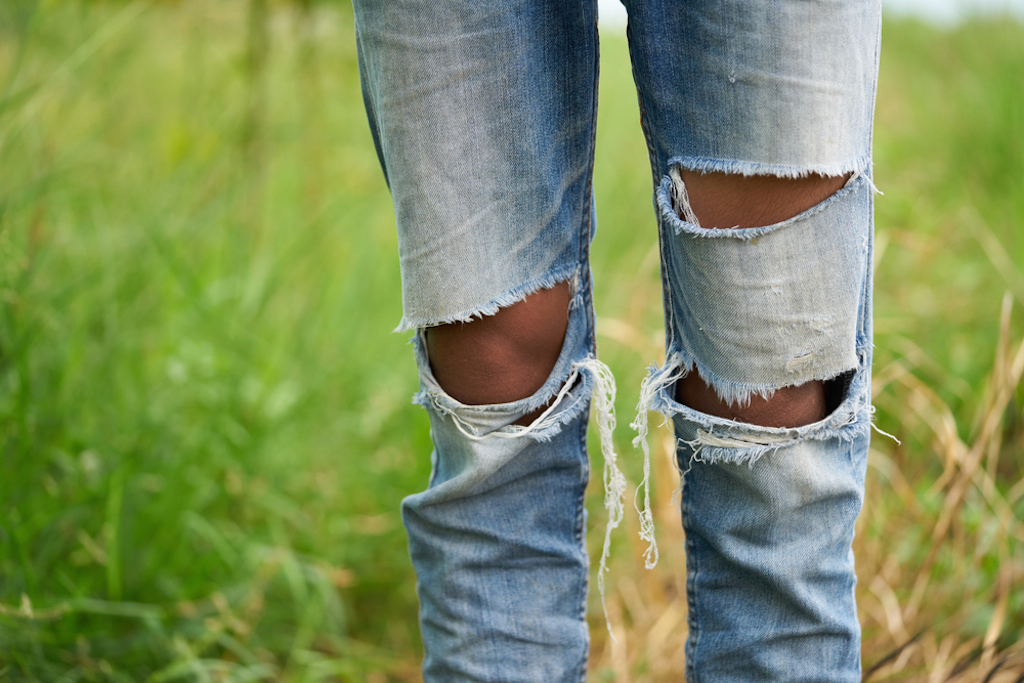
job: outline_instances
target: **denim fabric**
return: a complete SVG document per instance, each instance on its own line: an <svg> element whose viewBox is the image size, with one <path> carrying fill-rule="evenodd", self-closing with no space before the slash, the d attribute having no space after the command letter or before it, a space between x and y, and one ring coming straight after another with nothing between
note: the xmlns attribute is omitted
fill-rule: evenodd
<svg viewBox="0 0 1024 683"><path fill-rule="evenodd" d="M596 9L591 2L571 3L510 0L496 4L464 0L425 3L407 0L355 0L357 40L365 100L384 171L393 194L398 230L404 314L398 330L408 330L490 314L532 292L578 274L586 261L592 210L591 185L597 89Z"/></svg>
<svg viewBox="0 0 1024 683"><path fill-rule="evenodd" d="M645 454L648 409L662 414L673 424L684 481L681 518L687 537L689 639L686 676L689 683L728 681L855 681L860 673L851 540L860 508L870 424L872 194L870 152L880 24L879 1L737 0L627 0L630 46L652 171L667 330L666 362L645 379L636 426ZM595 2L354 0L362 87L371 129L394 202L402 272L403 314L398 330L412 330L422 388L416 399L429 412L434 450L429 485L401 505L418 583L426 681L580 681L586 679L588 566L583 497L589 474L585 435L591 402L600 429L610 533L622 518L624 488L611 443L613 381L596 356L588 250L596 228L591 183L597 96L598 47ZM569 326L560 356L545 385L533 395L505 405L469 406L454 400L434 379L421 333L426 327L483 317L561 281L571 283ZM689 209L684 170L798 178L813 173L850 178L843 189L813 208L775 225L741 229L700 226ZM843 394L838 407L824 420L799 428L764 428L706 415L674 402L675 381L696 368L723 398L736 402L814 380L831 381ZM513 425L521 416L551 404L528 428ZM656 561L649 509L640 522Z"/></svg>

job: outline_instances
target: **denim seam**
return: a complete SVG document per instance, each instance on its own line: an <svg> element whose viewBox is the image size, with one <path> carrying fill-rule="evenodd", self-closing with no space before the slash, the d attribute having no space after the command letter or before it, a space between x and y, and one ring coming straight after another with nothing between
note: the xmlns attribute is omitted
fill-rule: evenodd
<svg viewBox="0 0 1024 683"><path fill-rule="evenodd" d="M591 243L594 233L593 173L596 155L597 120L598 112L600 59L599 38L595 15L595 23L593 32L594 52L591 115L591 123L589 147L589 161L587 171L587 179L584 200L581 205L584 213L581 225L579 262L580 268L577 273L577 290L576 295L579 299L579 304L590 303L583 309L588 311L588 330L587 341L590 352L596 357L597 353L596 342L596 322L592 302L592 276L589 265Z"/></svg>
<svg viewBox="0 0 1024 683"><path fill-rule="evenodd" d="M882 8L880 2L878 6L877 24L878 28L875 35L876 43L874 54L875 74L875 81L877 86L877 76L878 66L880 62L882 33ZM866 171L873 176L873 162L870 158L870 152L873 148L874 129L872 125L868 125L868 133L867 148L869 151L869 159ZM868 111L874 113L877 100L877 87L871 87L870 102Z"/></svg>
<svg viewBox="0 0 1024 683"><path fill-rule="evenodd" d="M697 567L697 555L694 548L695 543L688 529L689 510L685 485L681 480L681 484L684 488L681 498L681 516L685 534L687 573L687 602L688 612L687 617L688 633L686 649L686 680L690 683L697 683L696 653L700 632L698 626L698 611L696 591Z"/></svg>
<svg viewBox="0 0 1024 683"><path fill-rule="evenodd" d="M577 283L573 304L580 306L587 316L586 344L591 355L596 359L597 354L595 313L592 303L592 276L589 265L591 242L594 235L593 172L596 154L596 137L599 89L599 73L600 65L599 34L595 7L593 31L594 49L590 145L585 198L582 204L584 215L581 226L579 263L580 267L576 275ZM587 554L585 520L586 489L590 478L590 462L586 442L588 419L584 418L580 423L580 450L584 479L577 507L577 532L581 550L588 561L582 577L580 600L580 617L584 624L584 646L579 668L579 682L586 683L590 650L589 629L586 622L587 606L587 597L589 593L589 558ZM596 376L592 376L592 391L599 390ZM588 408L594 401L592 393L587 393L590 399L587 403Z"/></svg>
<svg viewBox="0 0 1024 683"><path fill-rule="evenodd" d="M631 25L627 21L627 44L629 49L632 74L637 95L640 124L643 134L648 153L649 164L652 172L652 183L656 188L658 184L658 171L655 147L652 142L644 106L644 96L640 84L641 80L637 73L637 60L634 52Z"/></svg>
<svg viewBox="0 0 1024 683"><path fill-rule="evenodd" d="M866 234L868 254L868 258L861 296L861 304L858 311L858 347L863 343L869 346L872 344L873 328L872 311L871 307L874 275L873 259L874 249L874 232L873 227ZM869 216L874 216L874 197L873 193L867 193L862 200L867 204L866 211Z"/></svg>
<svg viewBox="0 0 1024 683"><path fill-rule="evenodd" d="M638 77L636 56L634 52L634 47L631 26L627 21L627 43L630 55L631 69L637 95L639 120L648 154L649 165L651 169L653 190L652 195L656 216L658 212L657 197L657 190L659 186L659 167L656 149L653 143L644 104L644 94L640 84L642 79ZM661 229L661 221L658 220L658 232L662 293L663 317L666 339L672 339L672 331L675 327L669 288L664 275L664 265L667 261L668 253Z"/></svg>
<svg viewBox="0 0 1024 683"><path fill-rule="evenodd" d="M590 473L589 458L586 445L587 420L580 420L579 431L581 462L581 484L580 493L577 502L576 536L588 568L589 568L589 558L587 554L585 528L585 499ZM583 624L583 630L585 634L583 651L579 669L580 673L579 678L580 683L585 683L590 650L589 631L586 620L587 610L587 598L589 591L589 570L582 572L579 605L580 603L579 617Z"/></svg>

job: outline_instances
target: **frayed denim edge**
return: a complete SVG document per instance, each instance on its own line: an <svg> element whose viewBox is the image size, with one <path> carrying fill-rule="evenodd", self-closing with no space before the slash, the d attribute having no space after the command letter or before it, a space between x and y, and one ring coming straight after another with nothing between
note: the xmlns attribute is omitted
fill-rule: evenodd
<svg viewBox="0 0 1024 683"><path fill-rule="evenodd" d="M574 420L587 409L594 384L593 376L588 373L580 373L580 381L567 392L569 402L551 414L548 421L542 429L527 431L528 428L515 425L507 425L488 432L470 433L462 430L469 438L482 439L495 436L530 438L538 442L548 442L561 432L562 428ZM419 391L413 397L412 402L426 409L436 411L441 417L449 417L458 423L464 422L459 416L457 406L446 405L444 401L434 400L439 395L426 391ZM544 397L540 405L546 403L559 392L536 394L530 399ZM485 406L489 408L497 408L506 407L515 404L500 404L496 406ZM525 409L524 415L537 408ZM520 407L515 413L524 410Z"/></svg>
<svg viewBox="0 0 1024 683"><path fill-rule="evenodd" d="M434 410L440 415L458 417L458 412L464 410L481 413L507 413L511 415L525 415L531 413L550 402L560 391L571 375L571 371L563 377L551 377L539 391L527 398L509 403L474 405L462 404L450 397L440 389L425 388L413 394L412 403L429 410ZM584 375L580 386L570 388L566 397L572 402L556 414L563 417L559 425L565 425L577 416L584 409L594 382L588 375ZM539 441L549 441L559 429L550 432L546 429L528 434ZM474 437L486 437L490 432L474 433ZM508 425L493 431L507 430L512 427ZM510 421L514 421L518 417L512 417Z"/></svg>
<svg viewBox="0 0 1024 683"><path fill-rule="evenodd" d="M842 176L851 173L868 173L872 165L870 154L852 160L827 164L810 164L800 165L774 164L707 157L673 157L668 160L668 167L677 166L684 169L703 173L718 172L744 176L769 175L781 178L801 178L816 174L828 177Z"/></svg>
<svg viewBox="0 0 1024 683"><path fill-rule="evenodd" d="M577 263L556 268L518 287L512 289L477 308L447 315L438 319L411 319L404 316L393 332L398 333L458 322L467 323L493 315L503 308L508 307L543 289L551 289L562 282L570 282L570 311L582 305L583 299L580 285L581 265Z"/></svg>
<svg viewBox="0 0 1024 683"><path fill-rule="evenodd" d="M669 360L673 359L682 372L676 379L683 377L696 369L704 382L714 390L717 396L728 404L740 407L746 406L754 395L769 401L774 395L775 391L783 386L800 386L811 381L830 381L852 370L857 371L859 366L845 367L823 376L812 376L802 380L778 386L743 383L725 379L714 373L687 350L679 347L669 354ZM861 345L858 339L857 352L859 358ZM652 381L656 381L652 374ZM670 364L667 360L666 367Z"/></svg>
<svg viewBox="0 0 1024 683"><path fill-rule="evenodd" d="M633 426L639 434L633 444L646 443L647 425L646 412L658 412L667 421L678 415L699 425L698 437L691 441L683 441L694 451L690 461L708 463L753 464L764 456L805 440L825 441L835 438L848 443L871 432L874 411L867 396L869 345L862 338L858 344L858 357L860 361L843 401L830 416L819 422L796 428L774 428L745 424L705 415L681 405L669 393L676 381L698 367L704 380L704 370L681 350L673 352L662 367L652 366L644 384L637 419ZM827 378L815 378L827 381L846 373L848 369ZM733 431L715 433L715 428L728 427ZM747 434L736 434L736 428L740 428Z"/></svg>
<svg viewBox="0 0 1024 683"><path fill-rule="evenodd" d="M864 408L853 413L850 421L837 428L826 428L801 435L777 444L760 444L743 448L738 448L732 445L724 446L710 445L705 441L716 436L710 432L692 442L686 442L693 452L690 461L708 464L746 464L752 467L756 462L766 455L774 453L803 441L822 441L837 439L844 443L849 443L870 433L872 410L865 404Z"/></svg>
<svg viewBox="0 0 1024 683"><path fill-rule="evenodd" d="M672 204L671 194L673 179L669 176L664 177L656 194L656 199L659 211L668 221L676 235L684 233L691 236L716 239L729 238L748 241L805 220L828 208L831 204L842 199L847 195L858 190L860 185L866 183L872 188L874 187L869 178L861 173L856 173L846 185L826 199L793 217L770 225L750 228L705 228L680 218Z"/></svg>

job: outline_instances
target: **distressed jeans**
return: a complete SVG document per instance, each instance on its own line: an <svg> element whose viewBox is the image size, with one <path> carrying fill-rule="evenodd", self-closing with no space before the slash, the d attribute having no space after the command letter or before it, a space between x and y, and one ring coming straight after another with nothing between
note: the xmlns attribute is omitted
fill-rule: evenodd
<svg viewBox="0 0 1024 683"><path fill-rule="evenodd" d="M666 330L666 362L645 379L637 425L645 452L647 409L671 419L684 483L681 508L687 546L688 603L687 680L691 683L727 681L860 681L860 635L854 599L853 529L861 504L871 418L870 392L873 201L870 154L880 30L879 0L627 0L630 51L654 182ZM556 682L585 680L588 651L584 490L590 477L585 438L591 402L602 438L609 531L621 518L624 483L611 444L613 379L596 355L588 253L596 231L592 179L597 99L598 43L595 1L354 0L361 83L374 142L393 198L398 232L404 314L397 330L412 332L422 389L414 399L428 411L434 447L429 485L401 505L418 582L426 682ZM498 405L465 405L448 395L433 376L423 331L433 326L487 316L562 281L570 284L569 324L559 357L545 384L533 396ZM849 177L843 189L789 220L756 228L701 228L689 206L682 171L800 178L812 174ZM700 413L675 401L675 381L694 370L723 398L737 403L816 380L825 380L838 397L828 417L797 429L761 427ZM656 557L649 509L640 523ZM528 427L512 423L547 405Z"/></svg>

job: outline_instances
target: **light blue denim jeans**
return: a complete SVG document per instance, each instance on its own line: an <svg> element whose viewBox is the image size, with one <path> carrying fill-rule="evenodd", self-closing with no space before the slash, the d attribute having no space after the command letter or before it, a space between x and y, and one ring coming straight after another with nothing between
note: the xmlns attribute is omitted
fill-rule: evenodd
<svg viewBox="0 0 1024 683"><path fill-rule="evenodd" d="M860 681L859 632L854 599L853 529L862 501L870 422L872 195L870 149L880 30L879 0L628 0L630 49L653 175L667 334L666 363L646 378L637 428L645 437L648 408L672 420L683 478L682 517L687 539L689 636L686 678L691 683L732 681ZM596 356L588 250L595 231L592 173L597 100L598 44L595 1L354 0L363 93L374 140L394 200L403 286L402 331L411 331L422 384L415 400L428 410L434 447L429 487L403 501L402 509L417 577L427 682L545 682L585 680L588 651L584 490L590 477L585 436L592 401L602 438L610 529L621 519L624 484L611 446L613 381ZM568 329L559 359L543 387L530 397L501 405L465 405L448 396L432 375L422 331L431 326L485 316L563 281L572 287ZM681 170L799 178L811 174L850 177L843 189L813 208L779 224L747 229L702 229L689 207ZM839 398L827 419L799 428L765 428L702 414L674 401L675 380L696 368L724 399L741 402L786 386L824 379ZM511 423L550 403L545 413L527 428ZM655 558L649 510L641 521Z"/></svg>

